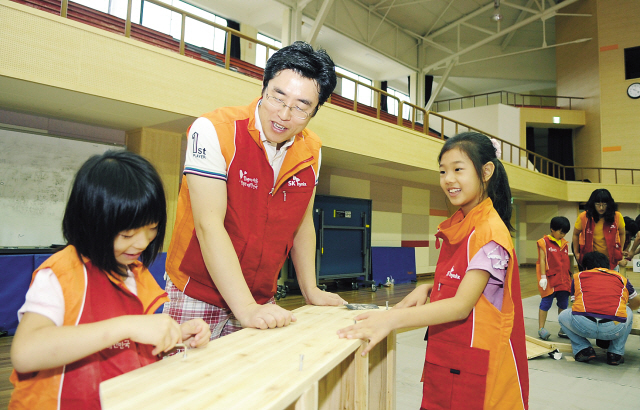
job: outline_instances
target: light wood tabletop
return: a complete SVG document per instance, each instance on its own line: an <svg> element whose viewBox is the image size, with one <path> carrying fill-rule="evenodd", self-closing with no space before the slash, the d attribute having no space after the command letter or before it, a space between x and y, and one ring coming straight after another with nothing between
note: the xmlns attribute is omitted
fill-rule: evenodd
<svg viewBox="0 0 640 410"><path fill-rule="evenodd" d="M103 409L161 408L166 409L244 409L335 408L327 401L334 400L343 403L347 400L367 402L367 406L358 408L369 408L369 385L373 382L368 375L377 364L372 361L383 362L389 355L389 368L378 374L378 386L387 387L388 395L374 399L384 399L381 408L389 408L383 403L394 401L395 357L395 334L390 335L389 343L380 343L381 352L373 351L363 359L358 351L364 343L359 340L338 339L336 331L353 323L356 315L362 312L349 310L345 307L328 307L304 306L294 311L297 321L286 327L266 330L246 329L210 342L206 348L189 350L186 359L181 353L134 371L100 383L100 396ZM340 396L340 391L347 395L356 397L331 399L330 396ZM345 384L345 374L351 373L353 378ZM299 407L303 400L306 405Z"/></svg>

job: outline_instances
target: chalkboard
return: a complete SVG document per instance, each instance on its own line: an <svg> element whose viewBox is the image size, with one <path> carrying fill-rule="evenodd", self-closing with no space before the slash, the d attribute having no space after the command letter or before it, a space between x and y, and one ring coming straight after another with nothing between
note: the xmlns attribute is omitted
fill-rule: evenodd
<svg viewBox="0 0 640 410"><path fill-rule="evenodd" d="M110 149L121 149L125 147L70 139L0 128L0 247L38 247L64 243L61 228L62 219L73 179L80 166L92 155L100 154Z"/></svg>

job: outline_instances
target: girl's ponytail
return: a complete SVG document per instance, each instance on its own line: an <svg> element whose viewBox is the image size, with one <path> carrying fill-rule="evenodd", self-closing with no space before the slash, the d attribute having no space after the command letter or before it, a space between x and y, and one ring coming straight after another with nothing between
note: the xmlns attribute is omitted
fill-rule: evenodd
<svg viewBox="0 0 640 410"><path fill-rule="evenodd" d="M515 231L514 227L511 224L512 207L511 202L511 192L506 171L502 163L497 157L492 160L495 166L494 172L488 183L487 190L487 195L492 201L494 207L506 226L511 231Z"/></svg>

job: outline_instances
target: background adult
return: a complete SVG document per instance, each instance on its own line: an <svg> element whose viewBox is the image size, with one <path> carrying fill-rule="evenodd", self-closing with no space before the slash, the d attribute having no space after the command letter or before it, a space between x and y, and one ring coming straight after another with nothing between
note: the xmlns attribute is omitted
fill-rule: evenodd
<svg viewBox="0 0 640 410"><path fill-rule="evenodd" d="M617 205L607 189L597 189L592 192L583 212L579 214L574 226L572 248L580 269L583 270L582 263L582 256L588 252L597 251L608 257L610 264L609 269L615 269L619 261L623 260L622 251L622 245L625 241L625 225L623 217L617 210Z"/></svg>
<svg viewBox="0 0 640 410"><path fill-rule="evenodd" d="M316 286L315 259L315 230L312 217L313 201L320 168L321 142L306 126L336 86L335 66L328 54L303 42L297 42L278 51L268 60L264 74L262 95L247 106L220 108L197 119L187 132L188 142L183 181L179 197L176 222L168 254L166 267L169 278L166 288L171 301L164 310L180 323L194 316L202 318L211 325L212 339L246 327L265 329L285 326L295 319L291 312L275 305L273 296L277 286L277 276L289 253L292 259L303 296L307 303L317 305L338 305L347 303L335 294L322 291Z"/></svg>
<svg viewBox="0 0 640 410"><path fill-rule="evenodd" d="M571 308L563 311L558 317L561 327L571 341L573 353L576 361L587 362L595 358L596 354L588 338L598 339L602 341L609 341L607 355L607 363L611 365L618 365L624 362L625 344L632 327L633 317L632 309L640 308L640 299L630 282L615 271L606 268L609 264L608 257L598 252L585 253L583 260L585 270L574 275L572 289L575 294L575 300Z"/></svg>

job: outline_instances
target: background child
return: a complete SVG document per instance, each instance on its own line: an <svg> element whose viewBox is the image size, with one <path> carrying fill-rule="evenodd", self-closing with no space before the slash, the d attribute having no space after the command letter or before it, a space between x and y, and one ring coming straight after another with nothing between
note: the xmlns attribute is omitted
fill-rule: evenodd
<svg viewBox="0 0 640 410"><path fill-rule="evenodd" d="M544 340L549 340L550 334L545 328L547 314L555 297L558 310L558 314L567 308L571 284L570 260L568 254L568 243L564 238L571 228L569 220L565 217L553 217L550 223L551 233L537 241L538 251L538 258L536 266L536 271L538 278L538 289L542 298L539 309L539 337ZM561 329L558 336L567 338L566 334Z"/></svg>
<svg viewBox="0 0 640 410"><path fill-rule="evenodd" d="M424 372L422 408L473 409L528 409L528 370L521 296L517 263L510 235L511 195L506 172L500 161L500 144L479 133L470 132L460 134L446 141L439 156L441 187L453 205L461 208L438 227L436 246L442 245L435 273L434 285L420 285L391 310L378 312L372 311L357 316L358 323L337 331L341 338L358 338L371 341L362 354L367 352L394 329L409 327L429 326Z"/></svg>
<svg viewBox="0 0 640 410"><path fill-rule="evenodd" d="M161 251L166 227L166 200L160 177L150 163L141 157L126 151L109 151L102 155L90 158L77 173L63 219L63 234L69 245L45 261L35 272L25 303L18 313L21 320L12 343L11 358L14 369L11 378L14 388L9 409L100 409L98 385L103 381L156 361L159 353L168 351L182 341L190 347L199 347L208 344L210 331L202 319L195 319L180 325L168 316L153 314L160 305L168 300L167 295L157 284L147 268Z"/></svg>

